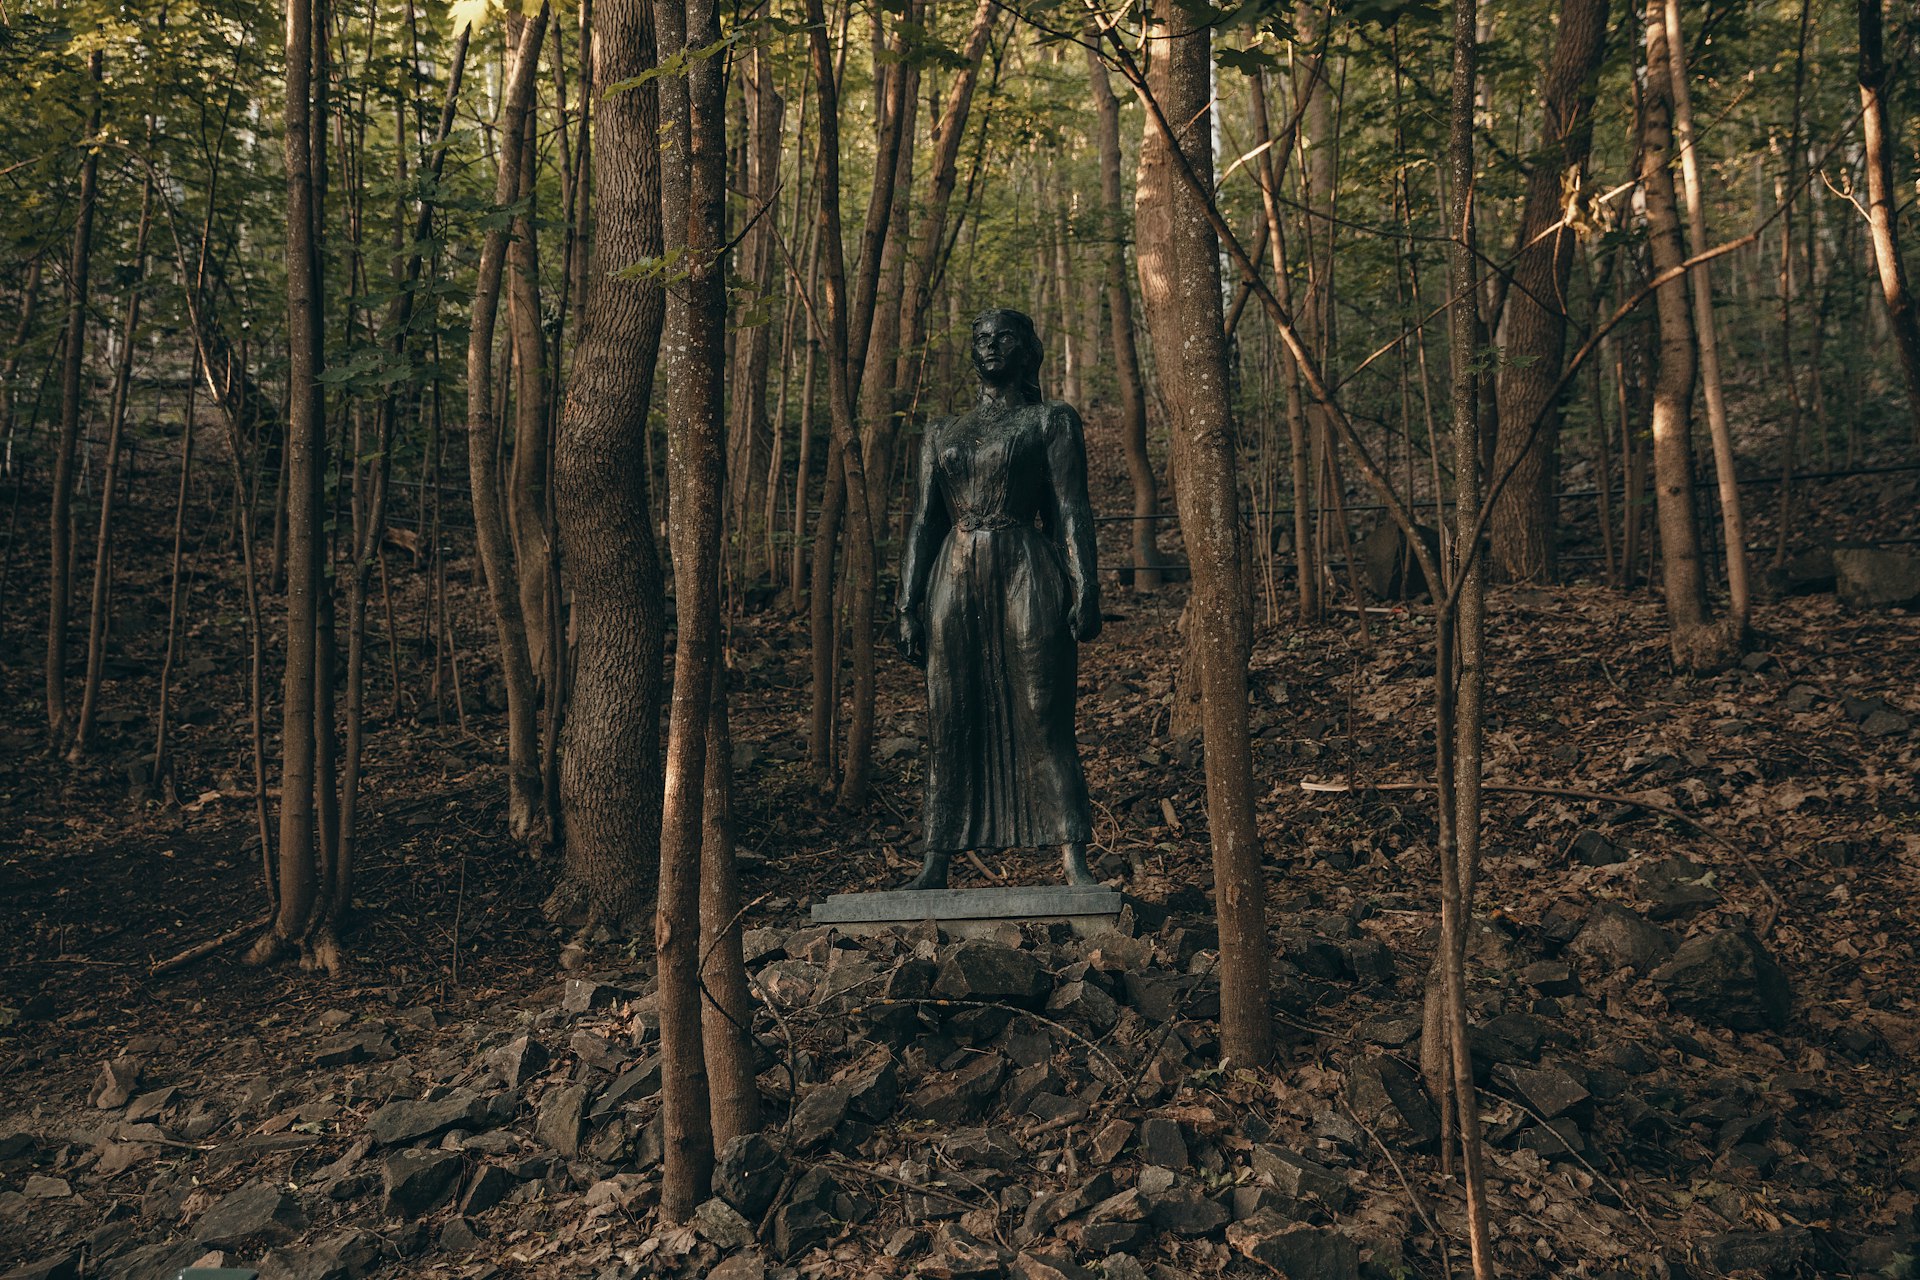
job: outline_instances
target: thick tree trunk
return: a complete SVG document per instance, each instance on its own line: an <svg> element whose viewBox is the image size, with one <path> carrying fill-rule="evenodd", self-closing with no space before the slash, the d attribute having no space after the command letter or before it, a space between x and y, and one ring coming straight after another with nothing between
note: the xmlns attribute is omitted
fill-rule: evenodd
<svg viewBox="0 0 1920 1280"><path fill-rule="evenodd" d="M1493 556L1502 575L1517 581L1550 581L1555 575L1556 490L1560 410L1553 393L1560 379L1567 316L1565 307L1576 236L1562 221L1567 182L1583 178L1590 149L1598 69L1605 48L1610 0L1571 0L1559 7L1558 28L1543 87L1542 143L1528 179L1503 321L1503 349L1497 388L1496 474L1513 469L1491 519Z"/></svg>
<svg viewBox="0 0 1920 1280"><path fill-rule="evenodd" d="M1272 1054L1264 875L1253 806L1247 682L1250 633L1219 272L1219 250L1202 195L1173 179L1178 146L1203 191L1211 187L1210 31L1170 0L1156 0L1147 88L1160 105L1143 138L1136 215L1142 298L1171 415L1178 512L1192 567L1191 637L1200 683L1211 847L1221 947L1222 1055L1243 1066L1263 1065ZM1177 139L1163 130L1162 119L1181 131Z"/></svg>
<svg viewBox="0 0 1920 1280"><path fill-rule="evenodd" d="M1688 306L1688 282L1682 274L1656 290L1659 354L1653 392L1652 425L1654 479L1670 640L1675 663L1690 670L1711 666L1719 661L1721 645L1713 625L1705 587L1693 493L1693 467L1690 420L1696 366L1694 336ZM1671 68L1664 17L1664 0L1646 0L1647 71L1641 123L1641 172L1653 269L1658 273L1678 269L1685 260L1671 170Z"/></svg>
<svg viewBox="0 0 1920 1280"><path fill-rule="evenodd" d="M71 583L73 470L81 425L82 390L93 224L96 200L98 153L90 142L100 129L100 83L103 77L103 54L95 49L88 69L95 86L88 114L68 278L67 335L63 354L61 420L54 460L50 520L50 576L45 668L46 706L50 740L55 749L62 747L69 729L65 677Z"/></svg>
<svg viewBox="0 0 1920 1280"><path fill-rule="evenodd" d="M1095 103L1104 219L1104 266L1114 364L1120 407L1121 436L1133 498L1131 538L1132 586L1137 591L1156 591L1162 584L1157 544L1159 517L1157 480L1149 452L1144 387L1136 343L1131 290L1127 277L1128 220L1123 202L1118 102L1097 48L1088 49L1090 83Z"/></svg>
<svg viewBox="0 0 1920 1280"><path fill-rule="evenodd" d="M538 747L533 667L505 511L497 458L493 374L493 343L509 230L498 226L486 234L476 274L467 362L469 479L477 545L495 621L508 706L509 833L517 840L534 840L544 807ZM505 89L494 205L510 205L521 180L521 149L549 10L544 2L536 16L525 24Z"/></svg>
<svg viewBox="0 0 1920 1280"><path fill-rule="evenodd" d="M1745 525L1732 438L1723 393L1711 289L1711 263L1701 262L1691 272L1693 315L1699 354L1701 388L1706 402L1722 519L1729 590L1728 641L1735 647L1742 646L1752 607ZM1681 156L1692 254L1704 253L1708 247L1697 137L1694 131L1679 0L1666 0L1664 8L1674 97L1676 137Z"/></svg>
<svg viewBox="0 0 1920 1280"><path fill-rule="evenodd" d="M584 918L585 933L603 922L620 930L638 923L657 865L661 783L658 733L665 626L661 569L651 524L647 428L666 300L658 281L620 274L632 262L659 258L663 252L657 82L608 96L606 87L639 76L657 64L650 0L601 0L594 25L594 87L590 99L601 103L591 145L600 211L589 255L586 304L577 336L554 460L562 572L569 590L575 661L561 750L561 820L565 871L546 909L555 918Z"/></svg>
<svg viewBox="0 0 1920 1280"><path fill-rule="evenodd" d="M1899 244L1892 154L1896 147L1886 101L1887 69L1885 59L1881 0L1858 0L1859 59L1858 72L1868 187L1868 210L1874 259L1891 329L1895 340L1912 417L1914 440L1920 443L1920 311L1916 310Z"/></svg>
<svg viewBox="0 0 1920 1280"><path fill-rule="evenodd" d="M664 230L667 251L683 251L688 278L669 298L666 345L672 496L671 534L677 619L674 680L667 752L655 933L660 993L664 1151L660 1214L666 1222L684 1222L707 1194L713 1151L699 984L700 894L708 730L720 625L718 583L726 427L722 391L725 356L725 92L721 59L705 55L689 61L686 76L662 79ZM657 0L656 16L662 59L716 45L720 35L715 0Z"/></svg>

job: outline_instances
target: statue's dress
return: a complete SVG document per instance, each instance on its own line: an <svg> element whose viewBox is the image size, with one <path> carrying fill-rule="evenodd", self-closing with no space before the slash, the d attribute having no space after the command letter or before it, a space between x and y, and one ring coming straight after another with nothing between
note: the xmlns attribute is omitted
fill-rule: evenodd
<svg viewBox="0 0 1920 1280"><path fill-rule="evenodd" d="M911 604L924 600L930 726L924 819L925 848L932 852L1046 846L1091 838L1088 793L1073 731L1078 649L1069 620L1074 603L1098 616L1091 510L1087 498L1082 423L1071 406L1055 402L1011 407L987 406L930 427L923 442L918 499L903 577Z"/></svg>

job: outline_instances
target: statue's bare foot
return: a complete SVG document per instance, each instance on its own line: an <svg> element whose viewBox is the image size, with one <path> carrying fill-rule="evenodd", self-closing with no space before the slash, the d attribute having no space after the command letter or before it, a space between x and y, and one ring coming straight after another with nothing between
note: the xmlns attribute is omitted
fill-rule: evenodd
<svg viewBox="0 0 1920 1280"><path fill-rule="evenodd" d="M1077 842L1062 844L1062 864L1066 884L1071 887L1095 887L1101 884L1088 865L1084 845Z"/></svg>
<svg viewBox="0 0 1920 1280"><path fill-rule="evenodd" d="M949 856L945 854L938 854L929 852L925 857L921 871L911 880L902 887L906 890L944 889L948 887Z"/></svg>

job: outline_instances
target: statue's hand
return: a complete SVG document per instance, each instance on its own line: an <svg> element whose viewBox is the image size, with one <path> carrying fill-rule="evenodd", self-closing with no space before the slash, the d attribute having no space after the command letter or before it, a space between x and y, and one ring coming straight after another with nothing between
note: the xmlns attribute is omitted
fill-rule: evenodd
<svg viewBox="0 0 1920 1280"><path fill-rule="evenodd" d="M917 667L926 667L927 658L925 627L915 610L904 610L899 614L896 636L896 644L901 656Z"/></svg>
<svg viewBox="0 0 1920 1280"><path fill-rule="evenodd" d="M1097 639L1102 627L1102 617L1096 602L1082 598L1071 607L1069 615L1069 628L1076 641L1083 643Z"/></svg>

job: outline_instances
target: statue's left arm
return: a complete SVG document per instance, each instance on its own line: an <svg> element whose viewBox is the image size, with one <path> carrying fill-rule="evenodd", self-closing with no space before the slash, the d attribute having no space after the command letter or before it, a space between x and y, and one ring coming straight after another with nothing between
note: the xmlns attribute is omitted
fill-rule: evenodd
<svg viewBox="0 0 1920 1280"><path fill-rule="evenodd" d="M1096 569L1097 549L1088 492L1086 454L1082 421L1072 406L1059 402L1049 405L1046 442L1050 486L1054 507L1053 528L1064 549L1070 592L1070 624L1077 641L1091 641L1099 634L1102 622Z"/></svg>

